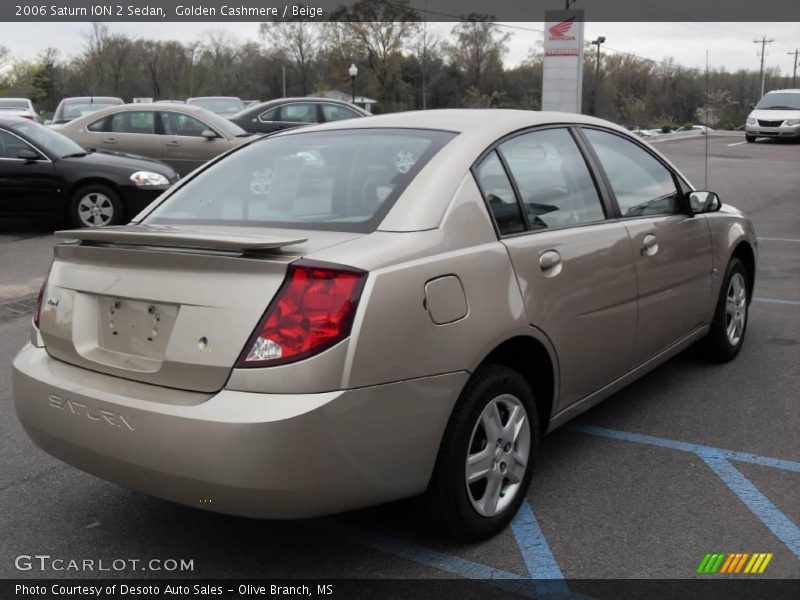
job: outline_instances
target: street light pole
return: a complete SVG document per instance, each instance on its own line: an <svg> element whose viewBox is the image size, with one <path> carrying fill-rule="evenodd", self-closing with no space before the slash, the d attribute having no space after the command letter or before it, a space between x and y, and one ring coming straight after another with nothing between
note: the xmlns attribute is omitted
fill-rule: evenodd
<svg viewBox="0 0 800 600"><path fill-rule="evenodd" d="M594 92L593 113L594 117L598 115L599 97L599 73L601 54L601 44L605 42L606 38L604 36L600 36L590 43L597 46L596 59L596 68Z"/></svg>
<svg viewBox="0 0 800 600"><path fill-rule="evenodd" d="M798 61L798 54L800 54L800 50L796 49L794 52L786 53L794 56L794 64L792 80L792 88L794 88L796 84L796 80Z"/></svg>
<svg viewBox="0 0 800 600"><path fill-rule="evenodd" d="M350 67L348 71L351 79L352 97L352 103L355 104L356 95L355 84L355 80L358 73L358 70L354 62Z"/></svg>

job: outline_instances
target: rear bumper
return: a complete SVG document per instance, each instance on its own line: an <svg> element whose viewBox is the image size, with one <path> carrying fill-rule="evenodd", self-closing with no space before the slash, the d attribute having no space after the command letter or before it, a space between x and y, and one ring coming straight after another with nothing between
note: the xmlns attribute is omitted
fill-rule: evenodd
<svg viewBox="0 0 800 600"><path fill-rule="evenodd" d="M13 385L16 410L23 427L38 446L55 457L101 478L179 503L224 513L261 518L302 518L334 513L415 495L426 489L450 411L469 374L456 373L353 390L301 395L248 393L224 390L214 395L190 393L128 381L79 368L51 358L44 349L27 344L13 360Z"/></svg>

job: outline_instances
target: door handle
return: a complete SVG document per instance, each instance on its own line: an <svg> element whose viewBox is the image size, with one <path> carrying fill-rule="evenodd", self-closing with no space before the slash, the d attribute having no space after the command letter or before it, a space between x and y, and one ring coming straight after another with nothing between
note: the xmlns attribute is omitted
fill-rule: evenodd
<svg viewBox="0 0 800 600"><path fill-rule="evenodd" d="M102 138L101 142L102 141L104 143L116 143L118 139L114 138L108 137L106 138Z"/></svg>
<svg viewBox="0 0 800 600"><path fill-rule="evenodd" d="M179 146L180 144L180 142L176 141L172 140L174 141L170 141L166 142L166 145L171 146Z"/></svg>
<svg viewBox="0 0 800 600"><path fill-rule="evenodd" d="M642 248L640 250L640 256L651 256L655 255L658 251L658 245L656 236L652 234L647 234L643 240Z"/></svg>
<svg viewBox="0 0 800 600"><path fill-rule="evenodd" d="M551 249L545 251L540 255L539 260L540 267L546 276L554 276L561 272L562 262L561 255L556 251Z"/></svg>

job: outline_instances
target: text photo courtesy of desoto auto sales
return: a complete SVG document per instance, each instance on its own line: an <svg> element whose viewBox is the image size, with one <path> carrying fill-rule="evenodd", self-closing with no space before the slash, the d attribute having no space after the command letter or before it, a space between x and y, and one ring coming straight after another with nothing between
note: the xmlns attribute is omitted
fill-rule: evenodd
<svg viewBox="0 0 800 600"><path fill-rule="evenodd" d="M800 587L800 7L796 0L236 0L18 0L0 5L0 598L52 600L317 598L364 599L794 600Z"/></svg>

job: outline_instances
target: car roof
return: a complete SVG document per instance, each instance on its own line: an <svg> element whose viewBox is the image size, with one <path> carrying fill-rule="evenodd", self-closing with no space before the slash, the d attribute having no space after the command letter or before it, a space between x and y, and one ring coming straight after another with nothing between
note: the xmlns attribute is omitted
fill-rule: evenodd
<svg viewBox="0 0 800 600"><path fill-rule="evenodd" d="M234 96L203 96L201 97L192 97L187 99L187 102L194 100L208 100L223 99L227 99L242 100L238 97Z"/></svg>
<svg viewBox="0 0 800 600"><path fill-rule="evenodd" d="M0 102L1 100L5 100L22 101L31 102L31 100L27 98L19 97L0 97Z"/></svg>
<svg viewBox="0 0 800 600"><path fill-rule="evenodd" d="M117 97L101 96L83 96L81 97L71 97L63 98L61 102L65 104L80 103L88 102L91 103L96 102L101 103L114 102L118 101L121 103L125 102L121 98Z"/></svg>
<svg viewBox="0 0 800 600"><path fill-rule="evenodd" d="M470 137L497 138L524 128L553 124L594 124L628 133L625 129L608 121L589 116L572 113L510 109L434 109L393 113L372 116L362 119L338 121L289 131L282 135L287 135L314 130L370 128L406 128L439 130L470 134Z"/></svg>
<svg viewBox="0 0 800 600"><path fill-rule="evenodd" d="M800 89L778 89L776 90L772 90L766 93L765 95L767 95L775 93L787 93L800 94Z"/></svg>

